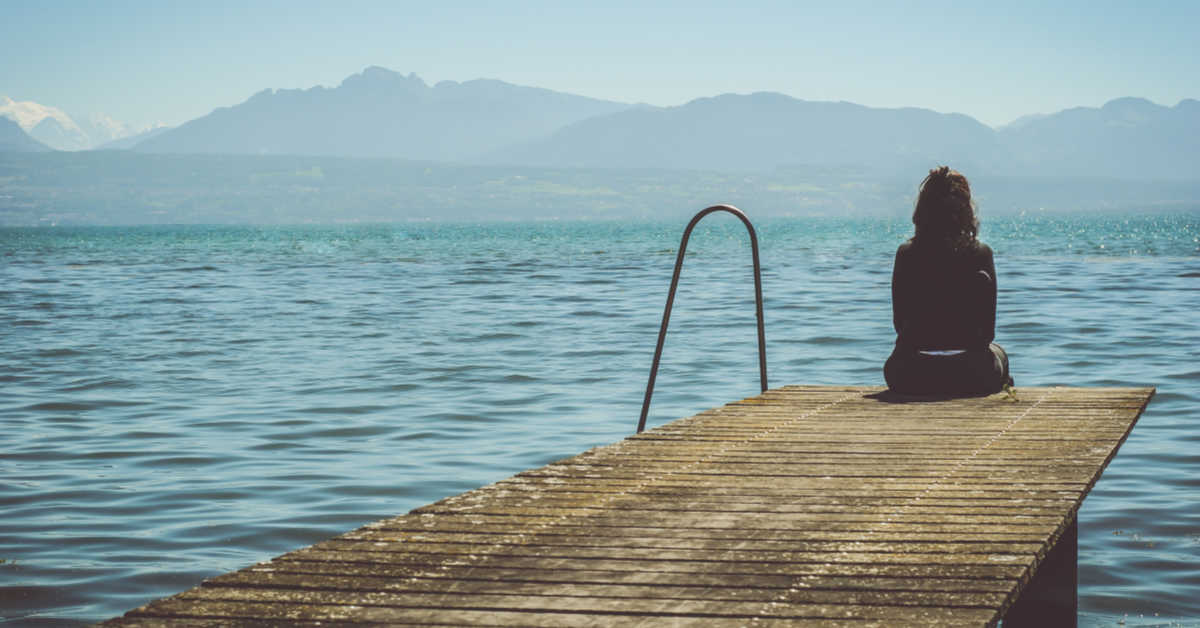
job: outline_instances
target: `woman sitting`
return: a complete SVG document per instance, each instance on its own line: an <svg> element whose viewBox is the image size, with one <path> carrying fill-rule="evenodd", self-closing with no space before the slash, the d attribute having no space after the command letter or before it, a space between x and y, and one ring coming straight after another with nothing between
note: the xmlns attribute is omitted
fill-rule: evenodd
<svg viewBox="0 0 1200 628"><path fill-rule="evenodd" d="M883 374L890 389L897 393L921 395L978 395L999 392L1010 380L1007 354L993 342L997 291L992 249L977 239L979 223L975 213L968 182L963 175L944 166L931 171L921 185L913 216L915 235L898 248L893 269L892 294L894 325L898 335L895 348L885 365Z"/></svg>

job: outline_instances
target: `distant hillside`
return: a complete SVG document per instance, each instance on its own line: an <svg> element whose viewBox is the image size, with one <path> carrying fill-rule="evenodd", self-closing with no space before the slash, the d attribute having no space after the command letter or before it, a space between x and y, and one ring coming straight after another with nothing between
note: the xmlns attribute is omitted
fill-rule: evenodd
<svg viewBox="0 0 1200 628"><path fill-rule="evenodd" d="M153 153L291 155L401 158L427 161L562 168L636 168L749 172L794 168L833 168L866 176L907 177L939 164L949 164L973 176L1024 177L1109 177L1128 180L1200 181L1200 101L1186 100L1171 108L1135 98L1116 99L1098 108L1081 107L1050 114L1029 115L996 130L965 115L914 108L876 108L845 102L804 101L780 93L726 94L665 108L617 103L490 80L439 83L431 87L417 77L372 66L332 88L263 91L244 102L155 135L105 146Z"/></svg>
<svg viewBox="0 0 1200 628"><path fill-rule="evenodd" d="M32 138L14 121L0 115L0 152L43 152L52 150L47 146Z"/></svg>
<svg viewBox="0 0 1200 628"><path fill-rule="evenodd" d="M1103 176L1130 179L1200 179L1200 101L1190 99L1181 101L1174 107L1165 107L1140 98L1122 98L1111 101L1099 108L1079 107L1044 116L1026 118L997 132L1002 144L1012 156L1011 171L1023 174L1053 176Z"/></svg>
<svg viewBox="0 0 1200 628"><path fill-rule="evenodd" d="M546 138L488 155L489 161L543 166L620 167L759 171L792 166L858 167L877 172L910 172L941 163L953 163L967 171L990 168L1003 157L994 130L969 117L914 108L878 109L845 102L815 102L799 100L778 93L757 93L749 95L728 95L698 99L678 107L630 110L575 123Z"/></svg>
<svg viewBox="0 0 1200 628"><path fill-rule="evenodd" d="M587 118L623 110L629 105L489 80L475 80L462 83L447 81L430 87L414 74L405 76L383 68L372 67L348 78L335 88L316 87L305 90L264 90L240 105L221 109L136 144L135 150L164 153L284 154L460 160L491 152L510 144L546 135L565 125Z"/></svg>
<svg viewBox="0 0 1200 628"><path fill-rule="evenodd" d="M726 171L759 171L796 166L855 168L865 173L887 176L919 172L936 164L948 164L973 175L1067 177L1110 177L1129 180L1200 180L1200 101L1185 100L1169 108L1142 99L1120 98L1098 108L1076 108L1049 115L1027 117L997 131L961 114L943 114L919 108L879 109L843 102L809 102L772 92L699 99L678 107L630 110L577 122L547 137L487 155L489 162L544 166L703 169Z"/></svg>

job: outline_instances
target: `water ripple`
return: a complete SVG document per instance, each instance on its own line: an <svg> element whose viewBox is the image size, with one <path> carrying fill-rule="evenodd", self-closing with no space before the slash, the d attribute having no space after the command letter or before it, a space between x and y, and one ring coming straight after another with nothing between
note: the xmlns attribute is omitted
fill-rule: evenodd
<svg viewBox="0 0 1200 628"><path fill-rule="evenodd" d="M0 292L0 457L0 619L59 624L100 620L215 575L625 436L636 424L681 225L557 224L0 230L6 277ZM1200 342L1200 254L1197 216L1074 219L1032 216L985 223L985 236L996 251L1001 290L997 340L1008 348L1019 385L1157 385L1159 393L1080 511L1080 625L1171 623L1200 616L1200 432L1200 373L1194 363ZM888 291L892 254L911 226L902 221L850 220L760 222L771 384L882 384L881 366L894 341ZM743 230L715 221L693 234L649 419L657 424L758 392L751 277L729 262L749 258Z"/></svg>

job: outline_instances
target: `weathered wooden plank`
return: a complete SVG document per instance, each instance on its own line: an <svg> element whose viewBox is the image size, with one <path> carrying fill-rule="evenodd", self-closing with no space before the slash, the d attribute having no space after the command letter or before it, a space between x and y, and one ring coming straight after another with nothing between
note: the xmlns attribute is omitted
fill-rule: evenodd
<svg viewBox="0 0 1200 628"><path fill-rule="evenodd" d="M747 486L743 483L727 481L686 482L681 480L665 479L649 486L633 478L581 478L567 483L556 477L523 475L499 482L493 486L501 490L555 491L560 490L602 493L621 492L637 489L648 495L691 493L703 493L711 496L730 495L765 496L793 496L799 499L829 495L848 497L906 497L928 491L951 498L959 496L987 499L1005 499L1030 494L1030 489L1016 490L1008 483L971 482L969 486L940 483L932 486L928 483L878 482L868 484L825 477L807 481L804 485L787 485ZM1051 486L1035 493L1051 498L1067 497L1073 500L1077 495L1077 485L1072 484L1058 487Z"/></svg>
<svg viewBox="0 0 1200 628"><path fill-rule="evenodd" d="M905 502L915 496L924 496L925 491L913 489L905 490L875 491L860 489L848 489L834 492L800 487L751 490L736 488L709 487L702 491L692 486L663 487L653 486L640 490L647 497L687 498L700 502L729 503L771 503L785 498L807 504L843 504ZM927 499L947 506L986 505L1002 506L1008 503L1058 505L1073 498L1070 491L1045 491L1032 498L1026 491L965 491L939 486L937 491ZM570 485L555 484L509 483L501 490L513 492L515 498L554 500L576 500L599 499L612 495L624 495L629 487L578 482Z"/></svg>
<svg viewBox="0 0 1200 628"><path fill-rule="evenodd" d="M615 535L585 535L542 532L520 535L481 534L473 531L437 533L395 533L377 532L372 534L346 535L311 547L335 550L345 550L382 544L394 549L415 544L429 545L486 546L501 544L553 547L647 548L652 549L687 549L699 547L710 549L752 549L758 551L792 551L815 552L846 551L924 553L1005 553L1036 552L1041 545L1037 542L991 541L974 540L953 542L940 541L928 542L895 539L883 540L814 540L782 539L764 534L742 536L738 538L678 539L669 536Z"/></svg>
<svg viewBox="0 0 1200 628"><path fill-rule="evenodd" d="M902 616L898 611L907 611L915 616L944 617L976 614L990 606L995 596L968 594L942 605L923 604L915 596L897 595L891 603L878 604L859 601L855 592L845 592L845 602L805 602L811 591L790 589L778 599L753 601L688 599L669 600L608 597L604 598L559 594L551 598L539 596L482 594L461 590L453 590L435 594L409 593L398 595L386 592L345 592L209 587L199 587L179 595L180 600L201 603L250 603L267 607L273 603L290 611L309 606L341 606L345 608L374 608L380 620L395 612L420 609L515 611L527 613L569 613L615 617L622 615L707 618L739 618L770 617L803 619L816 618L842 619L847 618L879 619Z"/></svg>
<svg viewBox="0 0 1200 628"><path fill-rule="evenodd" d="M625 491L585 492L549 491L493 491L458 500L447 500L422 509L417 512L445 512L461 509L474 509L485 503L492 509L533 506L558 509L597 506L630 510L683 510L702 511L718 509L724 512L839 512L849 510L860 512L867 509L883 509L899 505L936 506L944 510L978 509L989 512L1015 508L1032 511L1042 508L1060 509L1068 499L1031 497L1028 493L1002 498L983 499L969 496L952 498L912 491L900 496L878 497L797 492L788 497L745 495L729 492L717 496L693 491L639 491L635 497ZM663 499L645 500L648 495Z"/></svg>
<svg viewBox="0 0 1200 628"><path fill-rule="evenodd" d="M417 525L401 520L392 520L348 533L342 538L370 540L377 535L406 534L417 536L432 536L464 534L495 538L513 534L531 534L530 529L536 529L539 537L560 537L567 539L590 537L628 537L645 538L649 542L655 539L686 539L748 542L755 539L766 539L780 543L816 541L922 543L1023 542L1041 543L1043 535L1037 532L990 532L974 530L957 533L943 531L937 532L870 530L855 531L843 530L784 530L760 528L693 528L626 526L587 526L547 521L518 520L503 518L499 524L496 520L467 522L451 517L439 517L437 524Z"/></svg>
<svg viewBox="0 0 1200 628"><path fill-rule="evenodd" d="M310 558L316 555L335 555L348 559L374 559L385 561L403 557L436 556L440 558L459 556L471 558L484 554L490 559L506 559L528 558L569 560L577 563L617 560L658 563L671 561L709 566L720 563L772 563L795 564L811 563L827 565L836 563L950 565L990 565L998 563L1016 563L1034 555L1038 551L1018 551L1023 548L1004 547L988 553L934 553L905 552L900 549L882 552L862 551L847 543L845 549L832 551L768 551L748 549L720 549L705 547L690 549L614 547L586 548L567 546L535 546L520 544L500 544L465 546L446 544L404 543L402 548L380 547L401 544L345 542L342 546L330 547L321 545L297 551L296 558Z"/></svg>
<svg viewBox="0 0 1200 628"><path fill-rule="evenodd" d="M316 622L348 624L353 623L380 623L396 625L443 626L526 626L548 628L590 628L615 625L644 627L711 626L719 628L745 626L749 621L758 626L828 626L832 624L860 626L893 626L897 620L927 625L982 625L992 613L987 609L935 609L907 607L804 607L793 609L781 603L767 608L767 612L752 616L702 614L698 615L680 611L647 614L617 611L590 613L563 611L523 612L489 608L474 609L385 607L368 605L352 606L328 604L213 601L201 604L194 600L172 598L145 607L147 616L165 618L164 625L171 625L176 618L196 618L191 614L201 608L205 618L221 618L223 624L235 623L239 625L260 622L276 625L304 625Z"/></svg>
<svg viewBox="0 0 1200 628"><path fill-rule="evenodd" d="M361 581L349 587L288 586L275 578L268 584L211 582L182 596L186 599L233 601L300 601L324 604L431 607L436 608L476 608L482 606L499 609L530 611L570 610L594 613L609 611L653 613L670 609L691 614L714 614L713 608L719 606L722 613L745 615L761 612L763 603L786 603L792 605L899 606L958 608L967 607L985 608L1002 604L1007 590L979 591L922 591L916 596L913 591L865 590L855 588L825 589L788 587L771 590L747 588L604 584L584 584L572 582L496 583L461 580L430 587L414 586L408 582L389 588L364 587Z"/></svg>
<svg viewBox="0 0 1200 628"><path fill-rule="evenodd" d="M734 590L786 590L798 585L811 589L851 590L995 592L1010 590L1018 578L969 578L893 576L829 575L822 573L798 574L761 574L710 572L656 572L636 571L620 572L579 569L548 571L537 569L519 569L504 567L450 565L428 573L394 564L384 566L320 561L280 560L213 578L206 582L229 586L285 586L327 588L356 588L367 590L384 587L392 590L412 586L442 591L459 581L480 581L491 586L505 586L509 583L570 583L604 585L651 585L660 587L724 588Z"/></svg>
<svg viewBox="0 0 1200 628"><path fill-rule="evenodd" d="M606 474L574 474L549 471L544 468L534 472L524 472L513 477L523 480L563 483L569 481L573 483L599 482L609 480L616 480L647 487L663 485L688 486L737 487L750 485L745 476L692 474L681 474L664 478L654 478L653 484L647 483L645 475L616 471ZM931 485L927 479L868 477L803 476L803 483L773 476L757 476L763 484L774 488L786 481L797 488L837 488L887 490L917 489L922 491ZM1081 485L1077 482L1044 481L1034 475L1018 483L992 481L986 478L945 478L938 485L961 486L964 490L993 488L1001 490L1011 490L1014 485L1021 486L1038 487L1043 490L1062 490L1078 494ZM776 481L767 483L774 477Z"/></svg>
<svg viewBox="0 0 1200 628"><path fill-rule="evenodd" d="M645 505L640 508L632 504L627 507L618 503L597 503L588 505L556 508L533 505L450 504L424 507L415 514L443 514L466 513L512 516L535 516L573 518L598 517L626 517L631 521L656 519L669 513L680 522L697 521L718 517L740 523L759 517L769 517L770 521L784 525L803 522L865 522L870 523L901 518L928 523L956 523L985 525L997 521L997 513L991 512L961 514L937 510L927 512L915 505L888 506L841 511L819 510L814 511L794 510L784 506L771 509L721 509L701 510L684 507L673 508L669 506ZM1031 511L1007 518L1013 522L1032 524L1042 520L1058 521L1059 516Z"/></svg>
<svg viewBox="0 0 1200 628"><path fill-rule="evenodd" d="M1026 575L1029 566L1024 563L971 564L967 565L913 563L903 564L854 562L806 563L712 561L623 560L613 558L584 561L550 557L505 557L502 562L492 561L490 556L454 554L404 555L357 554L312 551L301 554L294 552L269 563L249 568L270 571L277 562L332 563L350 564L386 572L391 569L408 577L424 576L429 577L454 569L481 569L498 568L557 574L565 572L608 572L611 578L622 578L631 573L694 576L705 574L722 574L734 579L750 576L783 576L797 578L818 575L853 577L1000 579L1018 581Z"/></svg>
<svg viewBox="0 0 1200 628"><path fill-rule="evenodd" d="M871 387L786 387L744 399L421 508L207 582L200 587L138 609L111 623L131 625L368 623L562 626L631 625L990 625L1001 619L1073 521L1081 501L1128 434L1153 389L1020 389L1016 402L1004 396L912 402Z"/></svg>
<svg viewBox="0 0 1200 628"><path fill-rule="evenodd" d="M495 534L482 534L473 530L448 532L396 533L375 530L360 534L351 533L310 546L314 548L349 549L375 544L384 544L392 548L410 544L489 545L500 543L546 546L593 547L615 548L620 547L661 549L705 547L756 548L763 551L776 550L803 551L850 551L845 548L852 547L856 551L889 551L885 548L903 547L904 553L951 553L962 552L985 553L1018 546L1026 546L1035 552L1041 543L1033 542L1005 542L973 540L956 542L939 540L932 542L904 540L805 540L793 538L782 539L773 534L751 532L734 537L698 538L694 537L680 539L670 536L632 534L618 535L569 534L553 529L522 533L517 542ZM881 549L866 549L877 545Z"/></svg>
<svg viewBox="0 0 1200 628"><path fill-rule="evenodd" d="M688 513L676 513L668 524L660 518L597 515L576 521L576 525L595 528L626 527L693 530L702 532L739 530L772 531L782 535L811 532L857 533L892 530L905 533L919 532L949 534L957 532L972 533L1030 533L1045 534L1056 526L1045 522L1008 520L991 522L985 527L970 523L935 523L917 520L892 519L881 515L869 520L781 520L753 521L705 516L684 516ZM568 521L561 517L530 517L522 516L461 513L431 514L427 516L439 521L457 517L463 522L476 522L483 523L504 520L512 524L529 526L527 532Z"/></svg>

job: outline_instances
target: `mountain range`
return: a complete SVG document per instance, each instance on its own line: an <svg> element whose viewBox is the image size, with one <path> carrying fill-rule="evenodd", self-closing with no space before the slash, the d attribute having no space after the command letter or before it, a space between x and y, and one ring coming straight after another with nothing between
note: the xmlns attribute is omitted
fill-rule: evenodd
<svg viewBox="0 0 1200 628"><path fill-rule="evenodd" d="M945 114L914 108L882 109L841 102L810 102L771 92L699 99L677 108L630 110L573 124L545 138L490 156L495 162L540 165L599 167L625 166L731 170L762 170L792 166L832 166L856 168L875 174L909 173L944 162L967 172L1001 176L1102 177L1134 179L1195 179L1200 173L1200 101L1186 100L1171 108L1136 98L1116 99L1099 108L1077 108L1033 118L996 130L962 114Z"/></svg>
<svg viewBox="0 0 1200 628"><path fill-rule="evenodd" d="M1186 98L1173 107L1165 107L1140 98L1121 98L1110 101L1099 108L1079 107L1044 116L1033 117L1001 129L997 134L1004 152L999 157L1008 160L1008 168L1018 174L1067 177L1096 176L1148 180L1195 180L1200 178L1200 101Z"/></svg>
<svg viewBox="0 0 1200 628"><path fill-rule="evenodd" d="M915 108L880 109L844 102L816 102L799 100L779 93L756 93L747 95L730 94L698 99L677 107L632 109L605 116L590 118L560 129L551 136L487 156L488 161L546 166L667 168L760 171L783 167L818 166L861 168L874 172L904 169L914 162L925 163L947 162L974 171L995 153L1000 143L995 131L970 117Z"/></svg>
<svg viewBox="0 0 1200 628"><path fill-rule="evenodd" d="M806 101L777 93L727 94L697 99L679 106L659 107L613 102L487 79L429 85L417 76L372 66L331 88L263 90L242 103L217 110L179 126L104 144L102 148L126 148L145 153L337 156L395 158L469 164L545 167L671 169L759 172L786 168L836 168L874 176L908 175L944 162L971 174L1028 177L1100 177L1135 180L1195 180L1200 178L1200 101L1187 99L1170 108L1139 98L1119 98L1099 107L1080 107L1049 114L1029 115L996 130L966 115L915 108L875 108L847 102ZM68 142L71 129L59 115L46 115L29 134L58 149Z"/></svg>
<svg viewBox="0 0 1200 628"><path fill-rule="evenodd" d="M508 145L544 136L572 122L625 109L630 105L484 79L463 82L443 81L431 87L414 74L404 75L379 67L369 67L360 74L352 75L335 88L316 87L304 90L263 90L238 106L218 109L209 114L139 143L134 148L139 151L177 153L290 154L365 157L385 157L447 161L459 161L499 150Z"/></svg>
<svg viewBox="0 0 1200 628"><path fill-rule="evenodd" d="M53 149L72 151L92 149L109 143L140 134L138 129L104 114L96 113L75 118L58 108L31 101L16 101L4 95L0 100L0 117L16 122L25 133L35 140Z"/></svg>

